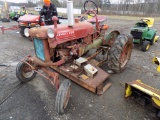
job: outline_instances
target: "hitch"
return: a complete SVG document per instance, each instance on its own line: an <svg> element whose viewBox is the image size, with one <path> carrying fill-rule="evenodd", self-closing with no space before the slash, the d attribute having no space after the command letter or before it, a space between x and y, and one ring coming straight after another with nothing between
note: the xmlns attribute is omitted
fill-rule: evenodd
<svg viewBox="0 0 160 120"><path fill-rule="evenodd" d="M18 25L14 25L11 27L6 28L2 26L0 26L0 28L2 32L3 35L4 33L4 31L7 30L15 30L19 29L19 26Z"/></svg>

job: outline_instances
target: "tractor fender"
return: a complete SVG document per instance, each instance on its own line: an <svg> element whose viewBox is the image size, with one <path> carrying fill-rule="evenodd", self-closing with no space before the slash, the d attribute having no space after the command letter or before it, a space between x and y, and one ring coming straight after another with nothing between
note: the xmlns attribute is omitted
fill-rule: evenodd
<svg viewBox="0 0 160 120"><path fill-rule="evenodd" d="M143 38L147 40L152 40L153 38L156 34L157 30L151 29L149 29L146 36Z"/></svg>
<svg viewBox="0 0 160 120"><path fill-rule="evenodd" d="M105 36L104 40L102 44L105 45L113 46L112 45L114 44L115 40L118 36L120 33L118 30L113 30L115 31L112 31L105 35Z"/></svg>

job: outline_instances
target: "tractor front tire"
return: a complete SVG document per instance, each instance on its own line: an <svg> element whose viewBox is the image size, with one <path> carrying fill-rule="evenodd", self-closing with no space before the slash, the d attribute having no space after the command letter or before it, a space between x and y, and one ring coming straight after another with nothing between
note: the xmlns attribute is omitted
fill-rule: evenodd
<svg viewBox="0 0 160 120"><path fill-rule="evenodd" d="M150 42L148 41L144 41L141 47L142 52L143 51L145 51L149 50L150 46Z"/></svg>
<svg viewBox="0 0 160 120"><path fill-rule="evenodd" d="M56 96L55 106L56 110L59 114L63 114L64 113L64 109L67 107L70 96L71 85L71 81L67 79L65 80L61 83Z"/></svg>
<svg viewBox="0 0 160 120"><path fill-rule="evenodd" d="M132 38L129 37L131 36L127 36L123 34L120 34L115 40L115 41L108 54L108 65L109 69L113 71L115 73L120 73L123 69L124 71L124 69L128 62L130 58L133 47L133 43Z"/></svg>
<svg viewBox="0 0 160 120"><path fill-rule="evenodd" d="M20 33L22 37L26 37L24 33L24 29L27 27L21 26L20 27Z"/></svg>
<svg viewBox="0 0 160 120"><path fill-rule="evenodd" d="M154 45L156 41L155 42L156 33L155 33L150 43L150 45Z"/></svg>
<svg viewBox="0 0 160 120"><path fill-rule="evenodd" d="M16 76L18 79L20 81L24 83L25 83L31 80L35 77L37 73L36 72L32 70L27 72L25 72L25 69L30 68L30 66L23 62L19 62L17 65L16 70Z"/></svg>

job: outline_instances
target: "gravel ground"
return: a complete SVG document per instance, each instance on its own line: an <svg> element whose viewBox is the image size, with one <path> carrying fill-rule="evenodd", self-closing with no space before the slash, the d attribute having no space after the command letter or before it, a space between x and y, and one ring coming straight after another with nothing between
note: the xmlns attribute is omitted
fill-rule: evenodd
<svg viewBox="0 0 160 120"><path fill-rule="evenodd" d="M129 99L128 100L124 99L124 89L125 83L133 80L140 79L145 83L158 89L160 85L160 74L155 70L156 66L151 61L154 56L160 56L160 48L159 50L160 43L159 41L151 47L149 51L145 52L140 51L139 46L135 46L132 53L131 59L128 64L126 68L122 73L118 74L113 74L109 77L108 81L112 83L112 85L110 89L102 95L100 96L94 94L72 82L71 97L67 108L64 115L58 115L55 110L55 103L56 91L54 87L47 81L38 75L34 80L22 85L17 79L15 75L16 64L24 57L29 54L34 55L33 43L26 38L21 37L17 30L13 31L5 31L5 34L0 33L0 64L6 64L11 66L6 67L4 66L0 66L0 120L65 120L128 120L158 120L154 112L150 111L133 100ZM123 33L127 34L130 32L130 28L133 26L136 21L130 20L109 19L107 23L110 27L110 29L116 29ZM153 28L157 29L157 35L160 35L160 30L159 23L155 21ZM16 24L16 22L4 23L0 22L0 26L11 26L12 24ZM64 79L64 77L60 75L60 79ZM102 69L106 70L105 64Z"/></svg>

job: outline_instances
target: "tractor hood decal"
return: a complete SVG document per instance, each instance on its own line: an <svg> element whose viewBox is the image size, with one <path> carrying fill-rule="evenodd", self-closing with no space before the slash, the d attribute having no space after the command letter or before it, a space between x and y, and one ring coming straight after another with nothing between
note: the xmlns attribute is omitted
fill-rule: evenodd
<svg viewBox="0 0 160 120"><path fill-rule="evenodd" d="M62 31L58 32L57 33L56 39L57 38L62 38L66 36L74 35L74 31L72 30L67 30L69 31L65 31L61 32Z"/></svg>

